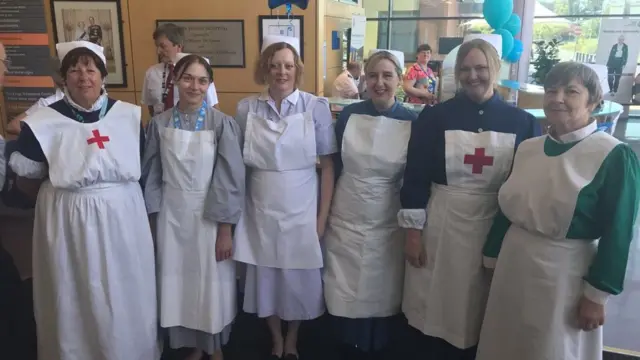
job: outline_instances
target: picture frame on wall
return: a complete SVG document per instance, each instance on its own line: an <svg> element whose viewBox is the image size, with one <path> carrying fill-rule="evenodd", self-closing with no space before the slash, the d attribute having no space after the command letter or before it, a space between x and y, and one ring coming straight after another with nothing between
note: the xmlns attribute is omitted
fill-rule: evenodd
<svg viewBox="0 0 640 360"><path fill-rule="evenodd" d="M263 15L258 16L259 26L259 52L262 48L263 37L267 35L276 35L296 37L296 38L300 39L300 57L303 62L304 60L304 35L303 27L304 29L303 16L301 15L283 16Z"/></svg>
<svg viewBox="0 0 640 360"><path fill-rule="evenodd" d="M83 40L92 42L103 47L105 56L108 75L105 81L106 88L120 88L127 87L126 66L122 20L122 16L120 0L101 0L97 1L69 0L62 1L52 0L51 6L54 28L54 35L56 43Z"/></svg>

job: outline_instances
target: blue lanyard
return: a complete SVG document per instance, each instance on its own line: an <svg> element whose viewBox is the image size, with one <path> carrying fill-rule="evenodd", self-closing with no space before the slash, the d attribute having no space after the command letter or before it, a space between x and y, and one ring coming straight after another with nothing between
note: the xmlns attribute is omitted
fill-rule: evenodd
<svg viewBox="0 0 640 360"><path fill-rule="evenodd" d="M206 110L206 103L204 100L199 111L198 119L196 120L195 127L195 131L199 131L203 130L204 126L204 122ZM174 128L177 129L182 129L179 113L177 109L177 105L173 109L173 114Z"/></svg>
<svg viewBox="0 0 640 360"><path fill-rule="evenodd" d="M101 107L99 115L99 120L100 120L105 116L107 108L108 102L108 101L107 97L104 97ZM83 116L70 104L68 105L71 109L78 122L82 123L86 122Z"/></svg>

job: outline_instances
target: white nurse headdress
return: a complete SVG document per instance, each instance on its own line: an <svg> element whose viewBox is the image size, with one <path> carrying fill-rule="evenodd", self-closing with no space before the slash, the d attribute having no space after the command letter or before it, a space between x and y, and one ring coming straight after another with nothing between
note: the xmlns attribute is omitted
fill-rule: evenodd
<svg viewBox="0 0 640 360"><path fill-rule="evenodd" d="M269 35L265 36L264 35L261 52L262 53L271 45L284 42L292 46L296 51L299 56L300 52L300 39L294 37L275 35Z"/></svg>
<svg viewBox="0 0 640 360"><path fill-rule="evenodd" d="M174 64L181 60L183 58L189 55L193 55L189 53L178 53L176 56L174 63ZM210 60L208 58L201 56L199 56L203 59L209 64L210 64Z"/></svg>
<svg viewBox="0 0 640 360"><path fill-rule="evenodd" d="M87 48L98 56L102 61L104 66L106 67L106 60L103 47L88 41L74 41L61 43L56 44L56 48L60 61L62 62L67 54L71 51L78 48Z"/></svg>
<svg viewBox="0 0 640 360"><path fill-rule="evenodd" d="M400 68L404 68L404 53L400 51L381 49L371 49L369 53L369 58L378 52L385 51L393 55L396 59Z"/></svg>
<svg viewBox="0 0 640 360"><path fill-rule="evenodd" d="M492 45L496 50L500 59L502 58L502 36L498 34L469 34L464 37L463 43L476 39L480 39L485 41Z"/></svg>

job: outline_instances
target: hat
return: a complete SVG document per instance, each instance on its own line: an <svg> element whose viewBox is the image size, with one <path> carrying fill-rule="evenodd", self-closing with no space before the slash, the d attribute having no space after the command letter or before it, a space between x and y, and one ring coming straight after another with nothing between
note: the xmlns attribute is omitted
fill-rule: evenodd
<svg viewBox="0 0 640 360"><path fill-rule="evenodd" d="M74 41L61 43L56 44L57 52L61 62L62 62L68 53L73 50L79 48L86 48L96 54L102 61L104 66L106 67L106 60L103 47L88 41Z"/></svg>
<svg viewBox="0 0 640 360"><path fill-rule="evenodd" d="M375 54L376 53L381 51L385 51L390 53L395 57L398 62L399 67L404 67L404 53L400 51L381 49L371 49L369 53L369 58Z"/></svg>
<svg viewBox="0 0 640 360"><path fill-rule="evenodd" d="M189 55L193 55L194 54L186 53L178 53L176 56L174 63L174 64L181 60L183 58ZM208 64L210 64L210 60L208 58L201 56L197 55L200 57L205 60Z"/></svg>
<svg viewBox="0 0 640 360"><path fill-rule="evenodd" d="M463 43L476 39L480 39L485 41L492 45L496 49L499 58L502 58L502 39L501 35L497 34L469 34L464 37Z"/></svg>
<svg viewBox="0 0 640 360"><path fill-rule="evenodd" d="M275 35L268 35L263 37L263 42L261 52L262 53L270 46L274 44L281 43L286 43L292 46L296 51L299 56L300 52L300 39L294 37Z"/></svg>

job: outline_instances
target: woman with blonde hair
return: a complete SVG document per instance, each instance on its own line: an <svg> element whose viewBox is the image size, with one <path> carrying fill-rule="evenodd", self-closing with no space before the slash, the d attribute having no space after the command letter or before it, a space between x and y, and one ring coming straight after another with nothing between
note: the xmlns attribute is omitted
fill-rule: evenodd
<svg viewBox="0 0 640 360"><path fill-rule="evenodd" d="M484 251L486 267L495 269L478 351L478 360L524 360L557 359L592 360L601 359L603 352L602 335L607 299L622 292L640 196L640 164L633 149L603 131L598 131L596 121L591 115L600 104L603 95L596 72L584 64L565 62L556 65L545 78L544 112L551 128L546 136L524 141L516 152L512 174L500 189L498 198L500 211L488 236Z"/></svg>
<svg viewBox="0 0 640 360"><path fill-rule="evenodd" d="M326 246L326 266L323 279L326 304L332 319L337 338L342 346L341 353L343 360L358 359L360 355L372 359L389 347L391 334L396 330L399 323L404 272L404 258L401 244L403 233L397 224L397 212L400 207L399 195L411 129L411 122L417 118L417 114L402 106L395 96L402 79L403 52L381 50L370 56L365 72L365 81L371 99L345 107L341 113L336 124L336 135L339 151L333 158L338 179L327 232L324 239Z"/></svg>
<svg viewBox="0 0 640 360"><path fill-rule="evenodd" d="M333 194L334 178L332 155L337 150L332 118L327 100L299 90L303 73L303 66L299 53L299 39L280 36L266 36L255 74L256 83L268 86L263 93L243 99L238 104L236 120L244 134L244 162L247 167L247 191L244 210L235 232L235 260L247 264L244 310L267 319L273 342L272 359L294 360L298 358L297 335L301 321L315 319L324 313L321 272L323 261L319 240L323 235ZM315 166L319 157L321 171L319 207L318 202L318 179ZM288 322L286 337L281 334L281 319Z"/></svg>
<svg viewBox="0 0 640 360"><path fill-rule="evenodd" d="M454 98L423 111L413 125L408 148L407 162L401 194L402 209L398 213L399 224L406 229L405 251L409 265L406 271L402 309L412 327L425 335L420 343L426 346L423 351L433 354L435 359L449 360L474 359L489 286L482 264L482 248L497 210L497 192L509 174L515 150L523 140L539 135L541 129L533 116L502 101L495 89L500 67L500 60L496 50L491 44L481 39L475 39L461 45L456 59L455 74L460 90Z"/></svg>

